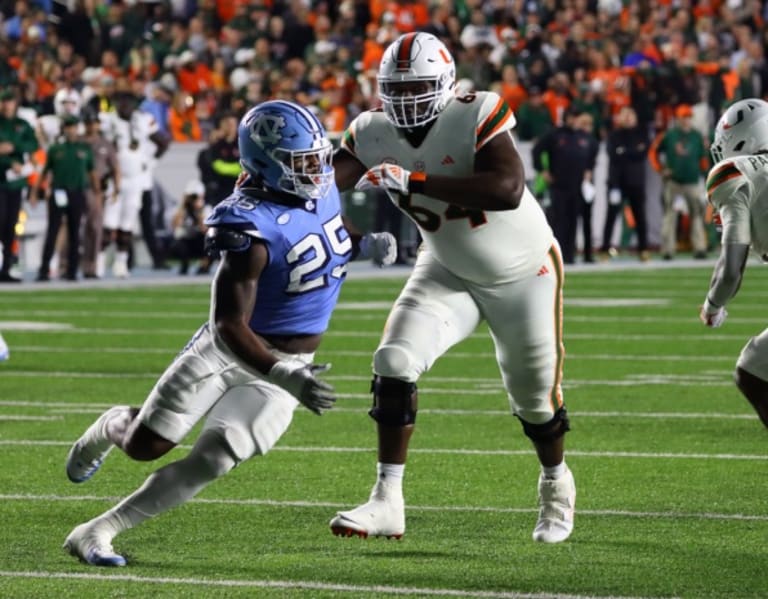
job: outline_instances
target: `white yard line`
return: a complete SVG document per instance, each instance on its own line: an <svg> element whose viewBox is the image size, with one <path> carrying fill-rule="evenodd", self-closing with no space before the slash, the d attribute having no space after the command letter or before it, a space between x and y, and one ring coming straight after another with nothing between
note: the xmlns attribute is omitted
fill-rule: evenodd
<svg viewBox="0 0 768 599"><path fill-rule="evenodd" d="M762 514L755 515L706 512L649 511L585 509L576 509L578 515L600 517L619 517L665 519L684 519L730 521L768 521L768 515ZM221 505L260 506L286 508L300 508L341 509L350 507L345 503L299 500L245 499L215 499L195 498L186 503ZM485 506L447 506L407 505L406 510L413 512L454 512L519 514L538 513L537 507L524 508ZM114 503L123 498L115 496L81 495L67 495L47 494L43 495L27 494L0 494L0 501L23 501L72 502L93 501Z"/></svg>
<svg viewBox="0 0 768 599"><path fill-rule="evenodd" d="M224 579L157 577L147 577L125 574L95 574L63 572L25 571L5 571L0 571L0 577L7 577L37 579L88 580L157 584L168 584L187 585L191 587L213 587L279 589L302 589L318 591L329 591L355 593L367 593L381 595L402 595L464 597L480 599L649 599L649 598L609 596L603 597L556 593L529 593L510 591L489 591L457 589L448 589L417 587L404 587L385 585L357 585L319 582L315 581Z"/></svg>
<svg viewBox="0 0 768 599"><path fill-rule="evenodd" d="M590 458L666 459L711 460L742 461L768 461L768 455L746 454L685 453L659 452L607 451L583 451L571 449L567 451L568 456ZM408 452L426 455L460 455L483 456L529 456L534 454L533 449L510 450L421 448L411 448ZM302 446L279 445L271 450L299 453L375 453L375 447ZM0 446L11 447L49 446L54 447L71 447L72 441L5 439L0 439ZM178 445L177 449L191 449L192 445Z"/></svg>
<svg viewBox="0 0 768 599"><path fill-rule="evenodd" d="M568 352L566 361L581 360L620 361L679 362L708 362L727 361L734 362L734 354L710 355L694 355L688 356L676 354L661 355L625 354L581 354ZM13 352L69 353L148 354L174 354L181 350L181 346L167 347L163 348L155 347L111 347L93 346L84 348L71 346L13 345ZM452 350L444 355L440 359L462 359L478 357L495 359L495 354L491 352L461 352ZM322 355L330 357L336 356L349 357L368 357L372 356L372 351L321 349Z"/></svg>
<svg viewBox="0 0 768 599"><path fill-rule="evenodd" d="M733 387L729 373L702 373L698 375L676 374L639 374L629 375L622 379L607 379L599 380L589 379L567 378L561 386L565 389L570 389L588 386L613 387L633 387L644 385L719 387ZM3 378L38 378L43 377L58 378L106 380L137 379L157 379L161 372L128 373L112 372L39 371L30 371L7 369L3 368ZM448 388L421 386L419 392L454 396L505 395L499 379L469 379L465 382L473 386L466 388ZM329 382L348 381L370 381L370 375L343 375L325 377ZM338 393L338 398L357 399L368 397L368 394ZM438 384L444 381L431 381Z"/></svg>
<svg viewBox="0 0 768 599"><path fill-rule="evenodd" d="M591 411L569 410L569 415L574 418L582 417L597 418L619 418L678 419L750 420L757 419L753 412L735 413L709 412L650 412L628 411ZM58 402L8 400L0 400L0 407L29 407L43 409L51 413L60 414L86 414L103 411L110 408L113 404L104 403ZM422 408L418 412L428 414L488 417L509 416L511 411L491 409L481 410L476 409ZM368 411L368 407L355 408L335 406L333 411L344 412L362 413ZM370 399L370 395L365 395L365 399Z"/></svg>
<svg viewBox="0 0 768 599"><path fill-rule="evenodd" d="M6 415L0 414L0 422L7 421L61 421L63 417L59 416L49 416L27 415L22 414Z"/></svg>

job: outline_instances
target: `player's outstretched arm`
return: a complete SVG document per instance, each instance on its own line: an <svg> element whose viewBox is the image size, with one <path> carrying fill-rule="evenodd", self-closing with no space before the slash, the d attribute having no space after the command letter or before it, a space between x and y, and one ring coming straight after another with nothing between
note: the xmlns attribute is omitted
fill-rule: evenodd
<svg viewBox="0 0 768 599"><path fill-rule="evenodd" d="M340 191L345 191L352 188L355 184L366 171L365 166L351 153L342 147L333 154L333 164L335 175L335 181Z"/></svg>
<svg viewBox="0 0 768 599"><path fill-rule="evenodd" d="M724 243L722 247L721 253L715 266L706 298L700 310L700 320L706 325L713 328L721 326L725 320L727 313L725 306L737 293L743 278L743 274L750 246L746 244Z"/></svg>
<svg viewBox="0 0 768 599"><path fill-rule="evenodd" d="M472 209L493 210L508 210L518 208L525 186L523 165L510 133L500 133L487 142L476 154L473 174L465 177L458 177L420 173L413 173L393 164L381 164L371 168L357 181L356 189L382 188L391 193L420 193L451 204Z"/></svg>

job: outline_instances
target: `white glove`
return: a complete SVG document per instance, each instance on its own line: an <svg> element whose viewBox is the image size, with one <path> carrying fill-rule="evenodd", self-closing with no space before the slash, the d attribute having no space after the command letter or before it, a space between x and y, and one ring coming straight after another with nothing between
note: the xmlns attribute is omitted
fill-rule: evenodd
<svg viewBox="0 0 768 599"><path fill-rule="evenodd" d="M359 246L359 258L366 259L371 259L375 265L381 267L390 265L394 263L397 257L397 243L394 235L388 232L379 232L377 233L368 233L361 238Z"/></svg>
<svg viewBox="0 0 768 599"><path fill-rule="evenodd" d="M622 204L622 197L620 189L610 189L608 196L608 201L610 205L616 206Z"/></svg>
<svg viewBox="0 0 768 599"><path fill-rule="evenodd" d="M303 405L316 414L320 415L326 410L331 409L336 400L333 387L328 383L319 379L315 375L330 369L330 364L319 365L283 360L276 363L270 370L268 374L269 380L289 392L300 401Z"/></svg>
<svg viewBox="0 0 768 599"><path fill-rule="evenodd" d="M383 163L369 169L358 181L354 188L361 191L378 188L395 193L408 194L408 186L411 172L395 164Z"/></svg>
<svg viewBox="0 0 768 599"><path fill-rule="evenodd" d="M711 304L708 297L701 308L699 318L707 327L714 328L718 328L723 324L727 316L727 312L724 306L715 306Z"/></svg>
<svg viewBox="0 0 768 599"><path fill-rule="evenodd" d="M581 186L581 190L582 196L585 202L589 204L595 199L596 193L596 188L591 182L587 180L583 180Z"/></svg>

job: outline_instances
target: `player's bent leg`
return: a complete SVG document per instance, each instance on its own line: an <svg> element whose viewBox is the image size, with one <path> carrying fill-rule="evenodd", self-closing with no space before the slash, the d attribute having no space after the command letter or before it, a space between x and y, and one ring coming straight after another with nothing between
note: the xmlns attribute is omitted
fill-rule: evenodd
<svg viewBox="0 0 768 599"><path fill-rule="evenodd" d="M357 536L363 538L373 536L400 539L405 531L405 514L401 475L396 478L387 478L386 471L405 464L408 445L416 419L418 400L416 384L392 378L376 375L373 381L374 404L369 414L377 422L379 437L379 476L367 503L348 511L338 512L330 522L331 531L338 536Z"/></svg>
<svg viewBox="0 0 768 599"><path fill-rule="evenodd" d="M121 566L126 564L125 558L115 552L111 544L113 538L119 534L188 501L214 480L229 472L237 463L227 442L218 434L212 431L203 431L187 457L167 465L150 475L140 488L117 505L101 515L75 528L65 540L64 548L82 561L95 566Z"/></svg>
<svg viewBox="0 0 768 599"><path fill-rule="evenodd" d="M737 365L734 375L734 379L737 387L754 408L764 426L768 427L768 382L759 377L748 372Z"/></svg>
<svg viewBox="0 0 768 599"><path fill-rule="evenodd" d="M563 461L563 436L570 428L565 408L560 408L549 422L540 424L530 423L520 418L525 433L533 442L543 467L560 471L558 477L551 477L541 473L538 484L539 516L532 535L534 541L548 543L558 543L566 540L573 532L576 491L573 475Z"/></svg>
<svg viewBox="0 0 768 599"><path fill-rule="evenodd" d="M751 337L743 348L737 360L734 377L737 387L754 408L763 424L768 428L768 329L764 329L759 335Z"/></svg>
<svg viewBox="0 0 768 599"><path fill-rule="evenodd" d="M98 471L107 455L114 446L114 435L126 430L138 411L128 406L115 406L107 411L98 418L72 446L66 459L66 473L71 482L80 483L89 479Z"/></svg>
<svg viewBox="0 0 768 599"><path fill-rule="evenodd" d="M135 420L127 434L122 448L129 457L137 461L151 461L160 458L177 446L177 443L169 440L147 427L144 423Z"/></svg>

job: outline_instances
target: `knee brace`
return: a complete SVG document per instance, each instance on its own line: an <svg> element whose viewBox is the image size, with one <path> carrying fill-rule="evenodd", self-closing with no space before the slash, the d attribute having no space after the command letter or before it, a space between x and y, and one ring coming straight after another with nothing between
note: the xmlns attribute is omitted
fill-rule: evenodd
<svg viewBox="0 0 768 599"><path fill-rule="evenodd" d="M570 427L566 409L563 407L556 411L553 417L550 421L539 424L533 424L525 421L518 417L522 425L525 435L535 442L549 442L557 440L570 430Z"/></svg>
<svg viewBox="0 0 768 599"><path fill-rule="evenodd" d="M416 384L400 380L376 375L372 381L371 390L373 394L373 407L368 413L377 423L387 426L400 427L414 424L416 420L418 396Z"/></svg>
<svg viewBox="0 0 768 599"><path fill-rule="evenodd" d="M118 230L117 235L116 241L117 249L121 251L128 251L132 242L132 233L120 230Z"/></svg>

